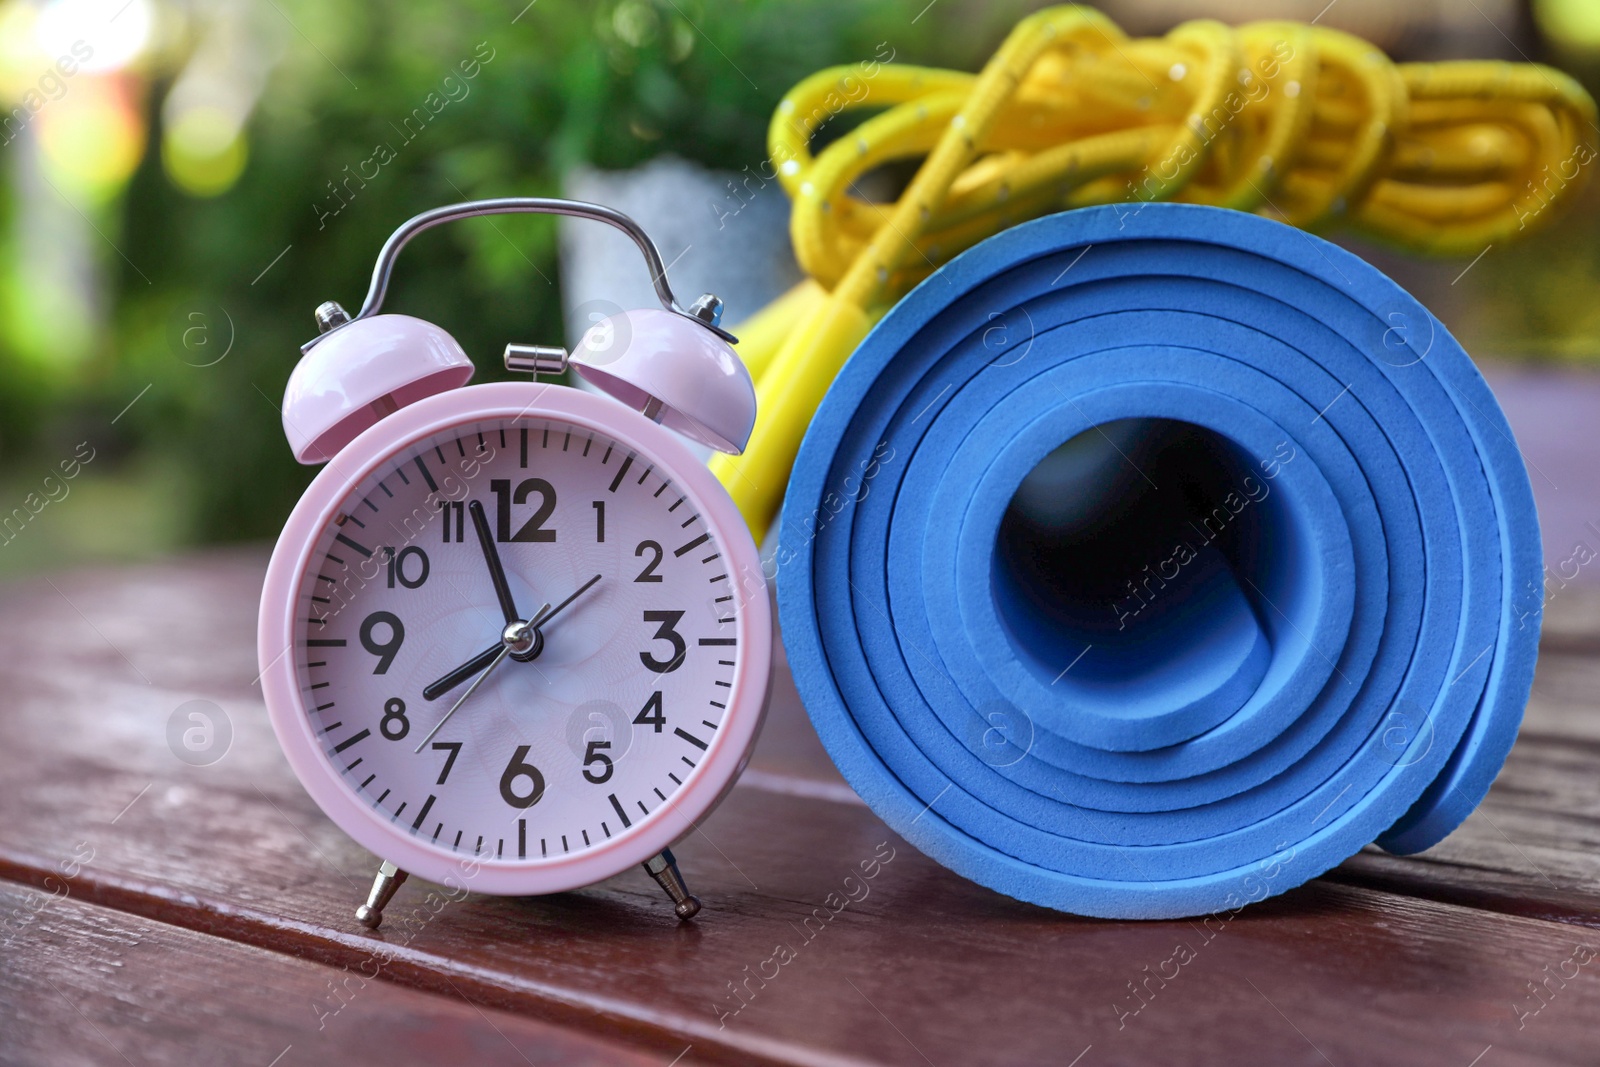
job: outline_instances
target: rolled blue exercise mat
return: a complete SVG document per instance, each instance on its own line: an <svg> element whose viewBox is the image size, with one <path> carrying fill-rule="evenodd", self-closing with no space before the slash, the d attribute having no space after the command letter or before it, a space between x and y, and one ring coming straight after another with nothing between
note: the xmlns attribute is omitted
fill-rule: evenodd
<svg viewBox="0 0 1600 1067"><path fill-rule="evenodd" d="M1504 416L1466 353L1430 313L1370 264L1313 235L1252 215L1194 205L1089 208L1025 223L972 248L924 281L874 328L831 387L800 449L781 516L777 585L784 639L798 688L826 748L850 784L895 831L953 871L1018 899L1079 914L1126 918L1179 917L1235 909L1303 883L1374 842L1393 852L1418 852L1445 837L1479 804L1512 745L1532 681L1542 607L1542 550L1528 476Z"/></svg>

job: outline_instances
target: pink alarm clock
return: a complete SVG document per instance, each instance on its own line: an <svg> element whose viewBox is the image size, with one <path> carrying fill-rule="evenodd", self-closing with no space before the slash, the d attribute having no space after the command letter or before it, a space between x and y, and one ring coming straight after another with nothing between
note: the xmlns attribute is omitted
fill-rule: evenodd
<svg viewBox="0 0 1600 1067"><path fill-rule="evenodd" d="M326 463L290 515L267 570L257 631L263 690L272 725L294 772L326 815L384 862L358 918L372 928L408 871L453 889L511 895L547 894L588 885L642 864L670 896L680 919L698 912L669 849L723 798L749 757L768 699L772 637L768 596L756 545L727 493L677 435L735 455L745 447L757 410L751 379L719 325L721 302L707 294L686 310L673 299L656 247L631 219L604 207L550 199L516 198L455 204L412 218L384 244L364 306L353 319L334 303L317 309L322 335L304 347L281 409L287 439L301 463ZM644 254L663 308L626 312L594 325L574 349L508 345L507 368L539 374L572 369L600 392L530 381L467 386L473 364L449 333L415 317L378 313L398 251L420 231L454 219L505 212L561 213L606 222L628 232Z"/></svg>

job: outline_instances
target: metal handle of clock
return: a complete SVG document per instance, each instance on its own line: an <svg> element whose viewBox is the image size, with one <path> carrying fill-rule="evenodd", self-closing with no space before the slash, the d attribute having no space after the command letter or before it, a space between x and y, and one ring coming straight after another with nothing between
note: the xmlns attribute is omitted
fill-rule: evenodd
<svg viewBox="0 0 1600 1067"><path fill-rule="evenodd" d="M650 271L654 290L664 308L712 331L732 344L738 340L717 324L702 318L680 305L671 290L661 256L648 234L629 216L605 206L556 198L506 197L470 201L438 207L412 217L393 232L380 250L366 297L360 309L350 321L356 321L377 314L383 304L399 253L412 238L429 229L446 223L474 217L521 213L562 215L606 223L626 233L640 250ZM329 334L324 334L302 348L307 349Z"/></svg>

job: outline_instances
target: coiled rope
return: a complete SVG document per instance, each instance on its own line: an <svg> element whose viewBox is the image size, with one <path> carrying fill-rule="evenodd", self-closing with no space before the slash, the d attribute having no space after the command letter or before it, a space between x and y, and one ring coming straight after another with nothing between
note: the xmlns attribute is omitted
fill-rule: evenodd
<svg viewBox="0 0 1600 1067"><path fill-rule="evenodd" d="M773 167L792 203L791 236L799 263L810 278L740 326L741 354L757 381L761 417L742 457L717 456L712 465L758 535L766 530L782 500L789 471L807 424L844 361L887 308L947 259L1012 224L1065 208L1175 200L1253 212L1316 231L1341 226L1417 253L1469 256L1548 222L1579 191L1594 157L1595 103L1572 77L1541 65L1474 61L1396 65L1372 44L1334 30L1288 22L1257 22L1233 29L1208 19L1181 24L1162 38L1132 39L1098 11L1074 5L1045 9L1021 21L978 75L888 63L830 68L801 81L780 103L768 134ZM925 157L899 201L882 205L853 194L855 181L885 163ZM809 142L821 123L848 110L883 109L814 156Z"/></svg>

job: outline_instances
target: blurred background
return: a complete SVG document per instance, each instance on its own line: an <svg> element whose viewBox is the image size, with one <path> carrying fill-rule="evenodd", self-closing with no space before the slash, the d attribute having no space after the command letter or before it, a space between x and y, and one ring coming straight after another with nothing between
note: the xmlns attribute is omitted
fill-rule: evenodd
<svg viewBox="0 0 1600 1067"><path fill-rule="evenodd" d="M316 304L331 298L359 307L377 249L409 215L452 200L501 195L587 195L639 213L670 259L699 250L672 273L681 293L720 264L733 323L791 279L782 196L742 180L765 159L766 123L783 92L819 67L876 59L976 70L1020 16L1041 5L1010 0L739 0L534 0L0 0L0 513L33 496L47 503L20 532L0 536L0 577L89 561L144 558L196 544L272 539L313 472L291 461L277 409ZM1600 190L1592 187L1567 219L1523 243L1492 248L1478 263L1412 260L1344 241L1409 287L1454 332L1496 383L1521 383L1506 403L1519 433L1545 434L1553 448L1600 417L1584 368L1600 376ZM584 254L545 217L473 221L435 232L406 250L386 307L438 321L479 361L479 381L501 377L497 355L506 341L569 343L616 266L636 293L646 280L638 263ZM1397 59L1495 58L1552 62L1600 90L1600 2L1579 0L1119 0L1098 5L1133 34L1159 34L1185 18L1313 20L1373 39ZM1540 489L1576 531L1600 508ZM1553 488L1560 471L1535 473Z"/></svg>

